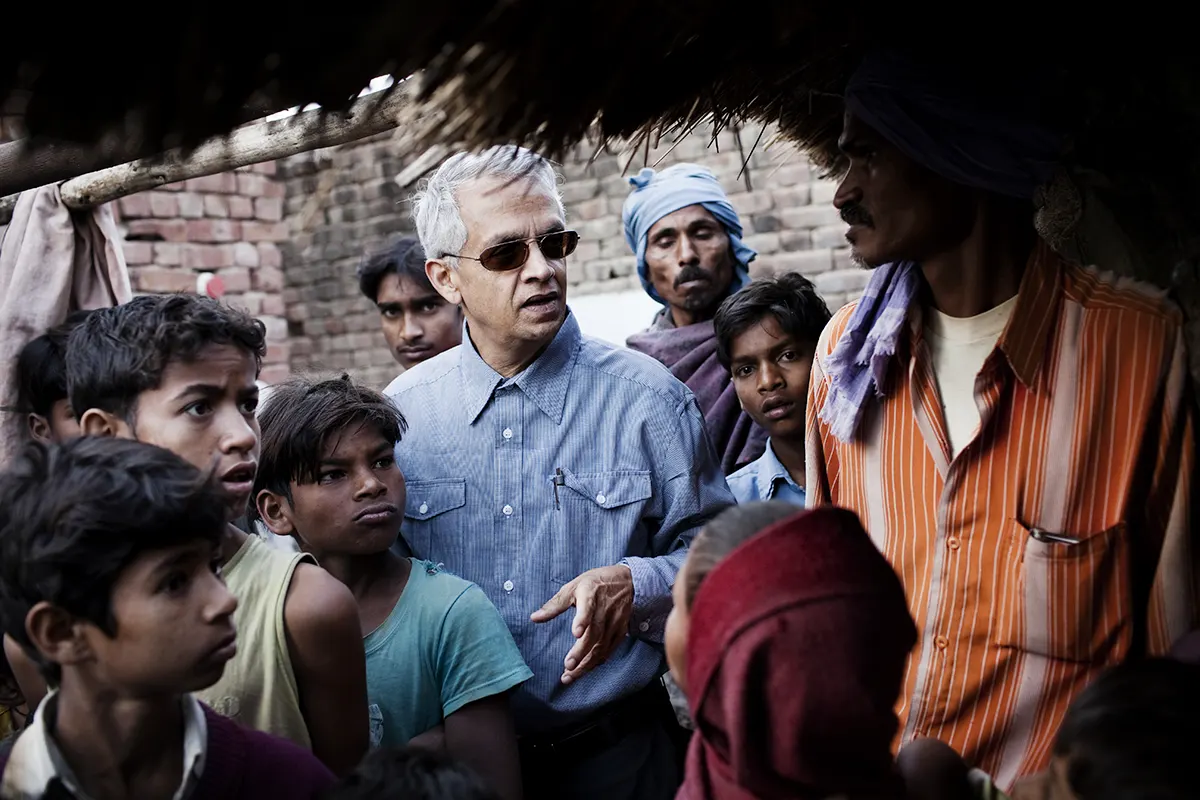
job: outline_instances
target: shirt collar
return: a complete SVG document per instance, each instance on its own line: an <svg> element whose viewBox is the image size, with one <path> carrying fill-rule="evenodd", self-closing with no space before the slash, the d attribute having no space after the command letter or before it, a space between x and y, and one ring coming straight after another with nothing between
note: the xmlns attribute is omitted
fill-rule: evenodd
<svg viewBox="0 0 1200 800"><path fill-rule="evenodd" d="M1049 338L1057 316L1062 294L1062 258L1039 238L1022 279L1013 313L997 345L1005 355L1018 380L1028 388L1032 388L1046 356Z"/></svg>
<svg viewBox="0 0 1200 800"><path fill-rule="evenodd" d="M0 797L42 797L56 778L76 800L90 800L46 727L47 718L53 718L58 691L51 691L42 701L29 725L19 736L13 746L0 785ZM184 771L180 784L172 800L185 800L194 792L205 767L207 751L207 724L202 706L192 695L182 695L184 721L183 755Z"/></svg>
<svg viewBox="0 0 1200 800"><path fill-rule="evenodd" d="M552 341L538 358L512 381L550 418L557 424L561 423L567 390L571 373L583 337L574 315L568 309L566 317ZM504 378L483 360L471 341L464 322L463 343L458 352L463 386L463 400L469 425L477 419Z"/></svg>
<svg viewBox="0 0 1200 800"><path fill-rule="evenodd" d="M780 461L774 451L770 440L768 438L763 456L758 459L757 476L757 484L760 500L767 501L773 498L775 494L777 481L783 480L798 491L802 491L800 487Z"/></svg>

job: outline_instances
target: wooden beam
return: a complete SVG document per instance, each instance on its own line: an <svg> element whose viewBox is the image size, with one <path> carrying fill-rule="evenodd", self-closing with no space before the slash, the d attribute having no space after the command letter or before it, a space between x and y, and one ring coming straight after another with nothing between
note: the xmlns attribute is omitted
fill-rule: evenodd
<svg viewBox="0 0 1200 800"><path fill-rule="evenodd" d="M345 112L308 111L277 121L261 120L238 127L227 135L213 138L187 153L176 150L90 172L87 168L79 169L80 153L72 151L73 158L53 163L53 168L25 173L37 177L20 190L33 188L62 179L61 191L64 203L70 208L87 208L170 183L227 171L312 150L351 142L396 128L408 117L414 121L424 115L411 104L412 89L404 85L397 86L359 99ZM15 205L16 195L0 198L0 219ZM0 175L4 163L0 159ZM41 180L48 175L58 176ZM1 150L11 145L0 145Z"/></svg>
<svg viewBox="0 0 1200 800"><path fill-rule="evenodd" d="M279 159L299 153L354 141L393 129L401 123L402 113L410 103L410 93L400 87L358 99L344 114L317 110L303 112L285 120L256 122L239 127L226 136L209 140L185 156L175 150L155 157L122 164L67 180L60 188L64 204L72 208L87 208L166 184L228 171L245 166Z"/></svg>
<svg viewBox="0 0 1200 800"><path fill-rule="evenodd" d="M153 151L146 151L127 146L103 149L71 144L43 143L31 148L25 140L0 144L0 198L52 183L63 181L96 169L101 169L146 156L153 155Z"/></svg>

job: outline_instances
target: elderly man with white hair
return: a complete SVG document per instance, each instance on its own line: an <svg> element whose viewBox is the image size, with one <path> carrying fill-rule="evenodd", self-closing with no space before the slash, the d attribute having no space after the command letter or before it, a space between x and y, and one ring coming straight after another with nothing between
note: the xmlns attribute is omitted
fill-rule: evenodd
<svg viewBox="0 0 1200 800"><path fill-rule="evenodd" d="M585 337L566 304L566 262L579 238L567 225L553 166L531 151L508 147L454 155L441 166L414 199L414 213L431 283L446 300L464 309L463 344L408 370L386 389L406 416L410 429L395 451L409 487L402 538L415 555L438 563L481 586L505 619L534 676L513 695L527 798L671 798L678 784L677 726L660 679L665 670L662 643L675 577L698 528L733 503L692 393L660 364L643 355Z"/></svg>

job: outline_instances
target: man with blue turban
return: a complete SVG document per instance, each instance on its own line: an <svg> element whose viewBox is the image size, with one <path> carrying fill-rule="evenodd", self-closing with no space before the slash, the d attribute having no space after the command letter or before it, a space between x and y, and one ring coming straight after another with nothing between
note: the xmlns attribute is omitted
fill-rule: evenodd
<svg viewBox="0 0 1200 800"><path fill-rule="evenodd" d="M628 338L627 346L658 359L694 392L705 419L706 427L727 475L756 459L764 453L766 434L741 408L728 371L717 359L713 318L721 302L749 282L748 266L758 253L742 241L743 230L740 220L712 171L695 164L681 163L658 172L648 167L629 180L634 188L622 207L625 238L636 258L639 277L649 297L663 305L648 330Z"/></svg>
<svg viewBox="0 0 1200 800"><path fill-rule="evenodd" d="M834 197L856 259L873 270L863 298L834 314L818 345L808 394L807 505L834 504L855 511L901 578L920 634L899 695L900 746L920 737L937 737L994 778L1001 790L1050 765L1053 739L1073 698L1109 665L1168 652L1174 641L1200 625L1200 525L1195 524L1196 425L1180 312L1158 290L1072 261L1053 248L1079 245L1071 231L1091 207L1061 165L1065 139L1043 123L1036 87L982 88L951 61L925 64L906 54L879 52L869 56L848 83L840 147L849 164Z"/></svg>

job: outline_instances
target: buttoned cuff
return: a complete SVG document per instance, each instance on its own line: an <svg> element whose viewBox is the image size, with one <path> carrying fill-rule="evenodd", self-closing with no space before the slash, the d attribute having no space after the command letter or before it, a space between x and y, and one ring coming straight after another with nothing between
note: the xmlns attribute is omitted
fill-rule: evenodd
<svg viewBox="0 0 1200 800"><path fill-rule="evenodd" d="M634 590L633 609L630 620L629 635L661 645L664 639L665 624L673 603L671 588L663 579L653 558L637 557L627 557L618 562L630 569Z"/></svg>

